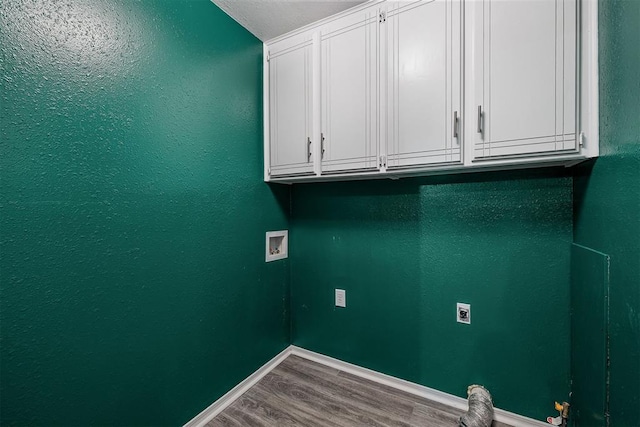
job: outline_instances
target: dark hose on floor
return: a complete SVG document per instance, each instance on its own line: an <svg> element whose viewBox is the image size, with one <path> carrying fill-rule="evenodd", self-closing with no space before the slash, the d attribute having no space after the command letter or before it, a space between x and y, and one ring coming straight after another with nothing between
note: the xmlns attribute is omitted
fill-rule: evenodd
<svg viewBox="0 0 640 427"><path fill-rule="evenodd" d="M477 385L472 385L468 387L468 404L469 408L467 413L462 416L459 421L459 427L490 427L493 420L493 405L491 395L484 387Z"/></svg>

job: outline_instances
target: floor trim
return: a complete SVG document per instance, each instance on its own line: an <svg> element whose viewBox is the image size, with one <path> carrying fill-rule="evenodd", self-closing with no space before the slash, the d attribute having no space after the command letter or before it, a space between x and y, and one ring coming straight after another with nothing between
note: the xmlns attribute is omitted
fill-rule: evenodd
<svg viewBox="0 0 640 427"><path fill-rule="evenodd" d="M215 417L290 355L292 354L345 372L385 385L410 393L414 395L466 411L468 407L466 399L365 368L327 356L292 345L281 352L187 423L183 427L202 427ZM495 407L494 412L494 420L507 424L519 427L544 427L550 424L509 412Z"/></svg>
<svg viewBox="0 0 640 427"><path fill-rule="evenodd" d="M184 425L184 427L203 427L231 404L289 356L292 352L294 346L289 346L270 360L257 370L217 400L191 420Z"/></svg>
<svg viewBox="0 0 640 427"><path fill-rule="evenodd" d="M466 411L468 407L466 399L424 386L404 380L346 362L292 345L292 349L291 354L299 356L330 367L388 386L404 391L435 402L441 403L454 408ZM549 426L548 423L526 417L500 409L494 407L494 420L500 422L514 426L521 427L540 427Z"/></svg>

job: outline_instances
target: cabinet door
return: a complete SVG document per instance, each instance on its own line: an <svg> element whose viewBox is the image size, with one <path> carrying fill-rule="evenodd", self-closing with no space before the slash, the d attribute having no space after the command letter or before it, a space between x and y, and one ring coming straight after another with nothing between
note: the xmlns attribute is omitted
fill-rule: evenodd
<svg viewBox="0 0 640 427"><path fill-rule="evenodd" d="M461 18L462 8L459 0L414 1L393 1L388 3L386 25L382 27L386 34L386 109L386 129L387 169L416 165L461 162L461 141L459 124L461 115Z"/></svg>
<svg viewBox="0 0 640 427"><path fill-rule="evenodd" d="M557 154L577 151L576 124L576 42L577 5L575 0L523 0L515 1L493 0L472 2L474 30L472 76L474 88L467 115L472 120L469 129L474 140L474 160L504 157Z"/></svg>
<svg viewBox="0 0 640 427"><path fill-rule="evenodd" d="M321 29L321 99L322 173L355 170L374 169L378 167L377 156L378 134L377 130L378 40L379 21L377 8L372 8L326 24Z"/></svg>
<svg viewBox="0 0 640 427"><path fill-rule="evenodd" d="M312 39L308 37L287 39L269 47L269 94L270 142L270 176L285 176L313 174L313 160L311 143L312 133L313 102L312 95Z"/></svg>

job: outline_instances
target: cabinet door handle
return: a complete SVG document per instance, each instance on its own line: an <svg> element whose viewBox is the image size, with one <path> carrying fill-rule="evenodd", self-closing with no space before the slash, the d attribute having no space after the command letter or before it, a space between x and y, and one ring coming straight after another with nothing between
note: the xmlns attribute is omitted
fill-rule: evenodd
<svg viewBox="0 0 640 427"><path fill-rule="evenodd" d="M321 157L323 160L325 151L324 144L325 138L323 133L321 133Z"/></svg>
<svg viewBox="0 0 640 427"><path fill-rule="evenodd" d="M480 105L478 106L477 121L477 132L481 134L483 133L482 118L483 120L482 106Z"/></svg>
<svg viewBox="0 0 640 427"><path fill-rule="evenodd" d="M307 163L311 162L310 161L311 155L311 146L312 140L311 142L310 137L308 137L307 140Z"/></svg>
<svg viewBox="0 0 640 427"><path fill-rule="evenodd" d="M454 138L458 138L459 134L458 133L458 121L459 123L458 116L458 112L456 111L454 111L453 122L453 136Z"/></svg>

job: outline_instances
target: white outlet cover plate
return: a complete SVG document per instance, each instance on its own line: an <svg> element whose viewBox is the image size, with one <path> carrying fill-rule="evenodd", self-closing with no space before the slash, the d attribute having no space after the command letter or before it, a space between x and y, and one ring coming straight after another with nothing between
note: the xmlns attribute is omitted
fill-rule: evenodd
<svg viewBox="0 0 640 427"><path fill-rule="evenodd" d="M457 322L466 324L470 324L471 322L470 311L470 304L462 303L457 303L456 310L456 316Z"/></svg>
<svg viewBox="0 0 640 427"><path fill-rule="evenodd" d="M335 306L338 307L346 307L346 291L341 289L335 289Z"/></svg>

